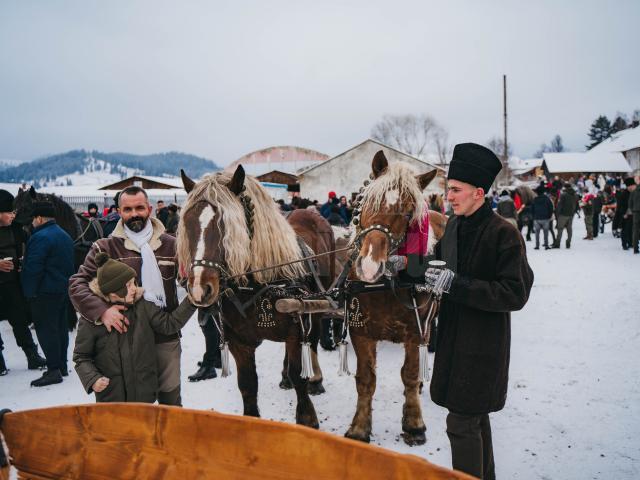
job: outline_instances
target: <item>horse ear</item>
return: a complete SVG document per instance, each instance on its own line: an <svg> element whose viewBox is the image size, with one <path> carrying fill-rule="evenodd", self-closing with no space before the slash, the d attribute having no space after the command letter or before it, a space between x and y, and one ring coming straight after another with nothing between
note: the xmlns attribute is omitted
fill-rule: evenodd
<svg viewBox="0 0 640 480"><path fill-rule="evenodd" d="M184 188L187 193L190 193L191 191L194 187L195 186L195 182L189 178L186 174L182 168L180 171L183 184Z"/></svg>
<svg viewBox="0 0 640 480"><path fill-rule="evenodd" d="M437 169L433 169L433 170L424 174L418 175L416 177L417 180L421 190L424 190L431 182L437 175Z"/></svg>
<svg viewBox="0 0 640 480"><path fill-rule="evenodd" d="M32 186L31 185L29 192L30 195L32 199L36 199L37 195L37 193L34 187Z"/></svg>
<svg viewBox="0 0 640 480"><path fill-rule="evenodd" d="M239 195L243 191L244 187L245 176L245 172L242 165L238 165L238 166L228 186L228 187L235 195Z"/></svg>
<svg viewBox="0 0 640 480"><path fill-rule="evenodd" d="M377 178L384 173L388 166L388 161L382 150L379 150L375 155L372 162L372 169L374 178Z"/></svg>

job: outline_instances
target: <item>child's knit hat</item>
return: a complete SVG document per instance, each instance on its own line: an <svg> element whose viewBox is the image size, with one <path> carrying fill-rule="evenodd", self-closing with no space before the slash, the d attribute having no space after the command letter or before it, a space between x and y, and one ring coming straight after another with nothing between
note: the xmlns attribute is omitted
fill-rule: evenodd
<svg viewBox="0 0 640 480"><path fill-rule="evenodd" d="M95 262L97 266L97 277L98 285L102 294L106 296L112 293L124 298L127 292L126 285L129 280L136 277L136 271L124 263L113 259L105 252L99 252L95 257Z"/></svg>

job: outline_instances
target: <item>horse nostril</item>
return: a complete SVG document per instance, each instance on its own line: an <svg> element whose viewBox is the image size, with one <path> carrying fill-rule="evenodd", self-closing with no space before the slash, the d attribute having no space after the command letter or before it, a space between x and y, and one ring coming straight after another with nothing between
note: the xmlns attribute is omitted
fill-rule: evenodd
<svg viewBox="0 0 640 480"><path fill-rule="evenodd" d="M211 286L210 285L206 285L204 289L204 294L203 298L208 298L213 292L213 290Z"/></svg>

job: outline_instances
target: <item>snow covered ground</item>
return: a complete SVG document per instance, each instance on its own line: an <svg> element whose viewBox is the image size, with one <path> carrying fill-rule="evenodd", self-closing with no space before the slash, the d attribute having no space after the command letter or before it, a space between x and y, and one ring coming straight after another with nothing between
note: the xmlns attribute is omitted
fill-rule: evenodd
<svg viewBox="0 0 640 480"><path fill-rule="evenodd" d="M571 250L533 251L533 242L527 244L530 262L536 277L530 301L523 311L513 314L512 349L509 396L504 410L491 416L498 478L524 479L631 479L640 477L640 319L638 313L640 256L622 250L609 231L592 242L583 241L584 227L582 219L574 221L576 232ZM374 403L373 443L396 451L415 454L441 465L450 466L450 452L445 430L446 411L430 402L427 388L423 394L423 407L429 435L427 445L410 448L400 439L402 392L399 370L402 362L401 346L384 343L378 346L378 385ZM16 410L55 405L93 402L93 397L84 393L74 372L62 384L41 389L29 388L29 382L38 374L27 370L22 352L17 350L8 323L0 321L0 330L5 341L5 357L11 370L8 376L0 377L0 407ZM235 375L194 384L187 381L203 351L205 344L194 318L183 331L183 397L185 406L237 414L242 411ZM323 430L342 435L348 426L355 409L356 393L353 377L337 377L338 353L321 351L327 394L313 398ZM283 345L266 342L258 350L257 359L260 382L259 404L263 418L294 422L294 392L279 390L278 385ZM355 369L355 359L351 351L350 366Z"/></svg>

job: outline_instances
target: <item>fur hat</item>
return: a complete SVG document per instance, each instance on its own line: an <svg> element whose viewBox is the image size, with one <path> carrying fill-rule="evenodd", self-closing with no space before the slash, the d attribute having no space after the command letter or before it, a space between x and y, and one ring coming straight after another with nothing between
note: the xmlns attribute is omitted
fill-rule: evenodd
<svg viewBox="0 0 640 480"><path fill-rule="evenodd" d="M452 179L471 184L477 187L483 188L485 194L488 192L496 177L502 168L502 164L495 154L489 149L483 146L473 143L464 143L455 145L451 162L449 168L447 179Z"/></svg>
<svg viewBox="0 0 640 480"><path fill-rule="evenodd" d="M33 203L33 216L35 217L39 216L51 218L55 217L55 211L53 203L45 201L37 201Z"/></svg>
<svg viewBox="0 0 640 480"><path fill-rule="evenodd" d="M624 180L624 184L628 187L636 184L634 179L633 177L629 177L625 179Z"/></svg>
<svg viewBox="0 0 640 480"><path fill-rule="evenodd" d="M12 212L14 209L14 197L11 193L6 190L0 189L0 213L8 212Z"/></svg>
<svg viewBox="0 0 640 480"><path fill-rule="evenodd" d="M97 266L97 279L99 288L103 295L108 296L111 292L123 298L126 297L127 290L126 285L129 280L136 277L136 271L124 263L113 259L105 252L99 252L94 259Z"/></svg>

